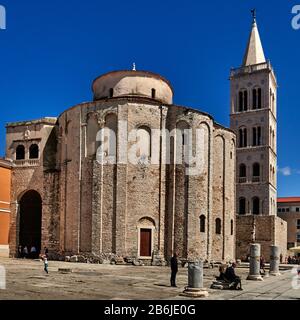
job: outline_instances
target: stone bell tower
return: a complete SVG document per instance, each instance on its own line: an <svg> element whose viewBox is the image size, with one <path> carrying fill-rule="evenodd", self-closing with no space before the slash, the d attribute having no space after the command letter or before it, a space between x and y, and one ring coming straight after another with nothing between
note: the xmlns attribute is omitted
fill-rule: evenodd
<svg viewBox="0 0 300 320"><path fill-rule="evenodd" d="M265 57L256 21L255 11L253 9L253 22L242 66L231 70L230 78L231 84L231 129L237 134L237 153L236 202L237 214L237 258L245 258L248 254L250 242L259 242L262 246L262 253L268 260L270 245L279 245L284 253L286 249L286 224L277 217L277 139L277 82L275 74L270 62Z"/></svg>

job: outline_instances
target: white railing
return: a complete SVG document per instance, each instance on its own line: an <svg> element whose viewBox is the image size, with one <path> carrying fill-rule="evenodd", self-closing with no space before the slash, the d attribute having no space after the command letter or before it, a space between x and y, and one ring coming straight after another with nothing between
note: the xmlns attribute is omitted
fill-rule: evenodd
<svg viewBox="0 0 300 320"><path fill-rule="evenodd" d="M252 177L252 181L253 183L257 183L260 182L260 177Z"/></svg>
<svg viewBox="0 0 300 320"><path fill-rule="evenodd" d="M14 163L16 167L30 167L39 166L40 162L40 160L38 159L28 159L26 160L15 160Z"/></svg>
<svg viewBox="0 0 300 320"><path fill-rule="evenodd" d="M270 61L264 63L253 65L251 65L234 69L231 69L231 77L233 77L242 74L251 73L257 71L268 69L272 71L273 70L271 65Z"/></svg>
<svg viewBox="0 0 300 320"><path fill-rule="evenodd" d="M245 177L239 177L239 183L246 183L247 182L247 178Z"/></svg>

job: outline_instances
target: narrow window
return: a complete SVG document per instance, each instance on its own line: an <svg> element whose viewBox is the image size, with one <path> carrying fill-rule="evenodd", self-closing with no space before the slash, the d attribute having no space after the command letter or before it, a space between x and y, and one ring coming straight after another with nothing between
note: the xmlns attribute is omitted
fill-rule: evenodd
<svg viewBox="0 0 300 320"><path fill-rule="evenodd" d="M151 129L145 126L141 126L137 131L137 138L138 142L137 153L138 158L139 158L146 161L151 157Z"/></svg>
<svg viewBox="0 0 300 320"><path fill-rule="evenodd" d="M242 178L246 178L246 173L247 169L246 171L246 166L245 164L241 164L239 170L239 177Z"/></svg>
<svg viewBox="0 0 300 320"><path fill-rule="evenodd" d="M113 98L114 94L114 90L112 87L109 91L109 97L112 98Z"/></svg>
<svg viewBox="0 0 300 320"><path fill-rule="evenodd" d="M216 221L216 234L221 235L222 232L221 231L222 226L221 219L217 218Z"/></svg>
<svg viewBox="0 0 300 320"><path fill-rule="evenodd" d="M257 146L257 128L253 128L253 146Z"/></svg>
<svg viewBox="0 0 300 320"><path fill-rule="evenodd" d="M256 162L253 166L253 177L260 177L260 165L257 163Z"/></svg>
<svg viewBox="0 0 300 320"><path fill-rule="evenodd" d="M16 149L16 160L24 160L25 158L25 147L23 145L19 145Z"/></svg>
<svg viewBox="0 0 300 320"><path fill-rule="evenodd" d="M262 145L262 131L261 127L258 127L257 130L257 145L260 146Z"/></svg>
<svg viewBox="0 0 300 320"><path fill-rule="evenodd" d="M248 143L247 134L247 130L245 127L244 132L244 140L243 147L247 147Z"/></svg>
<svg viewBox="0 0 300 320"><path fill-rule="evenodd" d="M239 203L239 214L241 215L245 215L246 213L246 199L244 198L240 198Z"/></svg>
<svg viewBox="0 0 300 320"><path fill-rule="evenodd" d="M260 199L258 197L254 197L256 198L253 198L252 203L252 211L253 215L259 215L260 213Z"/></svg>
<svg viewBox="0 0 300 320"><path fill-rule="evenodd" d="M273 146L272 135L272 127L270 127L270 145Z"/></svg>
<svg viewBox="0 0 300 320"><path fill-rule="evenodd" d="M239 132L239 147L242 148L243 146L243 129L240 129Z"/></svg>
<svg viewBox="0 0 300 320"><path fill-rule="evenodd" d="M241 90L239 93L239 112L242 112L243 110L243 93Z"/></svg>
<svg viewBox="0 0 300 320"><path fill-rule="evenodd" d="M252 96L253 100L253 110L256 110L257 108L257 93L256 89L253 89L253 98Z"/></svg>
<svg viewBox="0 0 300 320"><path fill-rule="evenodd" d="M156 90L154 89L152 89L152 99L155 99L156 97Z"/></svg>
<svg viewBox="0 0 300 320"><path fill-rule="evenodd" d="M231 235L235 234L234 233L234 222L235 221L231 220Z"/></svg>
<svg viewBox="0 0 300 320"><path fill-rule="evenodd" d="M260 109L262 108L262 92L261 88L258 88L258 103L257 108Z"/></svg>
<svg viewBox="0 0 300 320"><path fill-rule="evenodd" d="M206 217L203 215L201 215L200 218L200 231L201 233L205 233L205 227Z"/></svg>
<svg viewBox="0 0 300 320"><path fill-rule="evenodd" d="M244 91L244 111L247 111L248 109L248 92L246 91Z"/></svg>

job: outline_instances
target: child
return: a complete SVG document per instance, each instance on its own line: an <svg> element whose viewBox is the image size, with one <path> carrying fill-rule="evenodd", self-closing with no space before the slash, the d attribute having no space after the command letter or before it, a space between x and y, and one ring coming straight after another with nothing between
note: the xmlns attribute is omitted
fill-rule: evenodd
<svg viewBox="0 0 300 320"><path fill-rule="evenodd" d="M48 260L46 255L43 256L44 266L44 271L48 274L49 273L48 270Z"/></svg>

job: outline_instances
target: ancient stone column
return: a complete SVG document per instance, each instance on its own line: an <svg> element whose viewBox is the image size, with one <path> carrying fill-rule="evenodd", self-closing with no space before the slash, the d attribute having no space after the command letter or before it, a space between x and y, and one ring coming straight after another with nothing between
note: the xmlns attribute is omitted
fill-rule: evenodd
<svg viewBox="0 0 300 320"><path fill-rule="evenodd" d="M250 272L247 279L248 280L263 281L263 279L260 273L260 264L261 248L260 244L251 244L250 249Z"/></svg>
<svg viewBox="0 0 300 320"><path fill-rule="evenodd" d="M191 297L205 297L209 296L207 291L203 286L203 262L201 261L194 261L188 263L188 285L182 295L184 296Z"/></svg>
<svg viewBox="0 0 300 320"><path fill-rule="evenodd" d="M281 275L280 274L279 270L280 258L280 250L278 246L276 246L272 245L271 248L270 266L270 275L277 276Z"/></svg>

